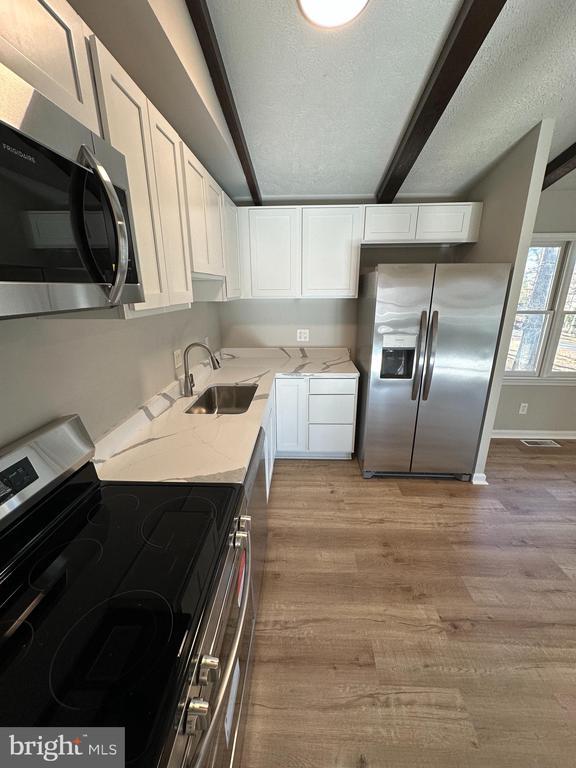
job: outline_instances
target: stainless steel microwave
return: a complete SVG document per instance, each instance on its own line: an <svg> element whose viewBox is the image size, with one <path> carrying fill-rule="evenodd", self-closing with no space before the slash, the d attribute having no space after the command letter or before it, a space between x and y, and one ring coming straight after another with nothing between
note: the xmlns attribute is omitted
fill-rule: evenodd
<svg viewBox="0 0 576 768"><path fill-rule="evenodd" d="M144 301L144 293L140 281L138 261L131 230L126 163L123 155L35 91L31 90L27 109L6 115L5 101L0 97L0 318L103 307Z"/></svg>

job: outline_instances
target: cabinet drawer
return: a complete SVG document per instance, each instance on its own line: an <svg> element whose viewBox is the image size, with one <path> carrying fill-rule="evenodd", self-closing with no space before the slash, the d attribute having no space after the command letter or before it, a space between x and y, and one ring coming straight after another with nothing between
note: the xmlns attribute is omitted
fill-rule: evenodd
<svg viewBox="0 0 576 768"><path fill-rule="evenodd" d="M327 424L309 424L309 452L334 453L351 453L353 450L353 425Z"/></svg>
<svg viewBox="0 0 576 768"><path fill-rule="evenodd" d="M320 424L352 424L354 421L355 399L355 395L309 395L309 422Z"/></svg>
<svg viewBox="0 0 576 768"><path fill-rule="evenodd" d="M309 390L310 394L356 394L356 378L311 378L309 381Z"/></svg>

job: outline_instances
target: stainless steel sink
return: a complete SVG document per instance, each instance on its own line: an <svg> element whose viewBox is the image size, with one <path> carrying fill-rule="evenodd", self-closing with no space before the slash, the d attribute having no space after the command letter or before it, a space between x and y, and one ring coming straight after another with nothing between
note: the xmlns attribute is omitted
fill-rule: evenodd
<svg viewBox="0 0 576 768"><path fill-rule="evenodd" d="M238 414L246 412L250 405L253 399L257 389L257 385L215 385L206 389L203 393L185 412L189 414Z"/></svg>

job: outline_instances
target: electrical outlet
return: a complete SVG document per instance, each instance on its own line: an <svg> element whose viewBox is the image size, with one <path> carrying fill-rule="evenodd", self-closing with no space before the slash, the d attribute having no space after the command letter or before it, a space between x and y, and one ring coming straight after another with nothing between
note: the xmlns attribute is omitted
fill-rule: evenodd
<svg viewBox="0 0 576 768"><path fill-rule="evenodd" d="M309 340L309 329L298 329L297 331L296 340L299 342L308 342Z"/></svg>
<svg viewBox="0 0 576 768"><path fill-rule="evenodd" d="M519 415L526 415L528 411L528 403L521 403L518 411Z"/></svg>
<svg viewBox="0 0 576 768"><path fill-rule="evenodd" d="M173 351L174 359L174 365L176 369L180 368L183 364L182 351L181 349L177 349Z"/></svg>

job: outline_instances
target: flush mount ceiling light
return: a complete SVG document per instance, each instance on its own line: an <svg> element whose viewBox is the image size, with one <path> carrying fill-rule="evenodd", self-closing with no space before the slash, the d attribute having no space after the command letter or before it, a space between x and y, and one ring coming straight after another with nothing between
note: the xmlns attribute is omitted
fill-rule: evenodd
<svg viewBox="0 0 576 768"><path fill-rule="evenodd" d="M325 28L335 28L346 24L354 19L363 11L369 0L298 0L299 7L305 17L314 25Z"/></svg>

